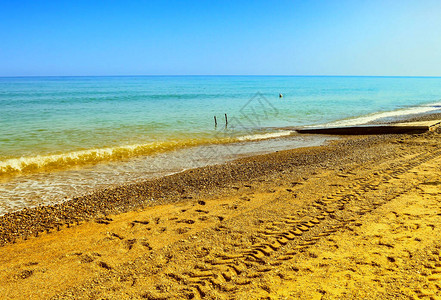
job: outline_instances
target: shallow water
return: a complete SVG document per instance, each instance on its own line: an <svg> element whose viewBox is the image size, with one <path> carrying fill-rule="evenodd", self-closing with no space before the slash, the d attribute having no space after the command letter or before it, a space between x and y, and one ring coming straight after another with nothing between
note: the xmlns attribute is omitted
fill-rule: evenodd
<svg viewBox="0 0 441 300"><path fill-rule="evenodd" d="M87 194L97 189L101 189L122 184L131 183L175 173L188 169L228 162L234 159L254 154L261 154L296 148L318 146L337 137L294 135L285 138L269 139L250 142L242 142L220 145L208 145L172 151L153 155L145 156L114 162L56 172L39 173L23 176L18 176L0 183L0 215L26 207L58 203L76 196Z"/></svg>
<svg viewBox="0 0 441 300"><path fill-rule="evenodd" d="M291 136L292 130L282 129L321 124L326 126L363 124L377 119L438 110L441 103L441 78L349 77L244 76L139 76L135 77L52 77L0 78L0 189L1 209L6 210L42 203L50 203L108 185L130 182L181 170L193 166L195 153L218 153L217 163L239 154L216 149L232 149L238 145L248 144L253 146L240 147L247 153L265 152L284 143L276 141L285 140L290 141L289 147L317 143L312 140L305 144L298 136ZM203 159L197 166L208 164L211 160ZM180 163L172 159L175 155L181 156ZM225 128L225 113L228 117L228 126ZM214 127L214 115L218 124Z"/></svg>

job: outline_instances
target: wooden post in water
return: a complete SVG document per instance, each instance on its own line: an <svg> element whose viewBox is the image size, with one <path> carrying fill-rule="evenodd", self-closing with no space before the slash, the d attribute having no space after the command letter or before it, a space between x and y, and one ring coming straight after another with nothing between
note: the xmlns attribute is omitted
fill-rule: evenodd
<svg viewBox="0 0 441 300"><path fill-rule="evenodd" d="M215 115L214 117L215 127L217 127L217 120Z"/></svg>
<svg viewBox="0 0 441 300"><path fill-rule="evenodd" d="M226 122L225 126L229 125L228 124L227 114L225 112L225 122Z"/></svg>

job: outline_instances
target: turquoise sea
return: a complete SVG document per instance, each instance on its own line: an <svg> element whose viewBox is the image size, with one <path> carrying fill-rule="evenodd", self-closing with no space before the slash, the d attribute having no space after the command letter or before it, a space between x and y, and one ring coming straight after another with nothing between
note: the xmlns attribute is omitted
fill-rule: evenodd
<svg viewBox="0 0 441 300"><path fill-rule="evenodd" d="M393 118L408 114L429 112L439 110L441 105L441 78L415 77L352 77L278 76L134 76L130 77L42 77L0 78L0 214L27 206L59 202L67 198L111 185L137 181L212 163L218 163L243 155L324 143L325 137L297 136L292 128L314 125L347 125L362 124L381 118ZM226 127L225 114L229 120ZM214 122L214 115L217 120L217 127Z"/></svg>

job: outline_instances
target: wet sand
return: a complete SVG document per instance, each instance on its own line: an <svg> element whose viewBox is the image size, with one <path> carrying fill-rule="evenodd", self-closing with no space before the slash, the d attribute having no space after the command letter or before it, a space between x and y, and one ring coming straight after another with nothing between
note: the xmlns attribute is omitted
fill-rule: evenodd
<svg viewBox="0 0 441 300"><path fill-rule="evenodd" d="M398 298L435 299L441 296L441 219L441 129L421 134L346 137L327 146L291 150L241 159L231 163L192 170L155 180L101 191L54 206L29 209L0 217L0 298L5 299L335 299L394 299Z"/></svg>

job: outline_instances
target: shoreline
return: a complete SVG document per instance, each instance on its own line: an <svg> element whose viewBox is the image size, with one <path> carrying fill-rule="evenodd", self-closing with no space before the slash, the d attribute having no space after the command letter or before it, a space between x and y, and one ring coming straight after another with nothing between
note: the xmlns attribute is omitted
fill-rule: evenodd
<svg viewBox="0 0 441 300"><path fill-rule="evenodd" d="M297 148L318 146L339 137L296 134L284 137L238 142L227 144L214 144L183 149L116 162L102 163L86 168L68 170L36 174L12 178L8 181L0 182L0 189L4 192L0 197L0 215L20 210L24 208L33 208L39 205L54 205L76 197L84 196L96 191L115 188L122 185L135 184L197 168L230 162L240 158Z"/></svg>
<svg viewBox="0 0 441 300"><path fill-rule="evenodd" d="M192 194L203 194L207 191L214 188L218 190L241 181L252 180L272 173L274 168L292 160L292 157L315 156L313 160L317 163L325 162L329 157L323 153L340 151L340 147L350 147L351 141L358 140L362 143L372 140L385 142L396 136L406 136L406 134L388 134L384 135L369 135L365 138L361 135L350 136L340 135L340 140L330 140L324 145L312 147L304 147L259 154L246 155L228 162L180 171L172 174L128 184L123 184L93 191L88 193L54 205L41 205L12 212L0 216L0 246L13 242L17 239L23 239L56 230L63 226L68 226L113 214L126 212L151 206L178 202L192 199ZM397 120L386 122L391 124L404 122L427 121L441 118L441 113L425 113L418 115L412 115L406 118L402 117ZM265 162L264 166L256 165L254 161ZM216 180L208 179L215 176ZM14 220L20 220L20 225Z"/></svg>
<svg viewBox="0 0 441 300"><path fill-rule="evenodd" d="M2 226L0 233L0 246L12 242L18 239L23 239L56 230L60 227L68 226L108 215L121 213L136 209L140 209L154 205L173 203L192 198L194 194L211 194L213 189L217 192L239 182L256 179L261 176L267 176L283 169L284 164L292 165L291 160L296 157L303 158L308 162L325 163L342 148L351 148L351 141L359 139L363 143L368 143L372 140L382 140L389 137L383 136L370 136L366 140L358 138L347 138L324 146L300 148L240 158L228 163L187 170L155 179L98 190L83 196L75 197L59 204L27 208L0 216L0 222ZM327 152L331 152L330 156ZM301 166L305 166L304 162Z"/></svg>
<svg viewBox="0 0 441 300"><path fill-rule="evenodd" d="M159 299L255 299L265 297L278 297L284 299L308 299L312 297L332 299L383 299L436 295L437 265L441 260L438 237L441 232L438 200L441 153L439 138L441 128L423 134L355 136L345 137L323 146L281 151L238 159L229 163L199 168L145 182L108 189L52 206L43 206L0 216L0 280L4 283L0 290L0 296L19 299L136 298Z"/></svg>
<svg viewBox="0 0 441 300"><path fill-rule="evenodd" d="M178 150L157 155L140 157L107 164L99 163L80 170L75 168L46 173L39 173L3 179L0 186L5 192L0 199L0 211L1 215L27 208L34 208L41 205L45 206L54 205L75 197L87 195L95 191L117 187L123 185L142 182L147 180L181 172L185 170L229 162L238 158L291 149L318 145L337 138L342 135L366 135L398 133L410 130L400 125L399 130L384 128L369 128L353 129L346 127L331 129L324 128L322 134L317 134L317 128L312 128L313 134L296 133L286 137L279 137L257 140L248 140L227 144L220 148L215 145L208 145ZM441 113L435 111L415 114L383 118L359 127L365 127L381 125L392 125L405 122L437 120L441 119ZM210 157L204 157L205 152L215 152L216 158ZM283 127L278 129L294 131L292 127ZM295 145L288 145L295 142ZM413 125L409 129L413 130Z"/></svg>
<svg viewBox="0 0 441 300"><path fill-rule="evenodd" d="M73 153L65 153L65 154L36 157L36 161L31 157L25 158L20 168L30 167L29 174L20 174L13 171L14 175L0 176L0 215L27 208L35 207L39 205L53 205L75 197L82 196L101 189L110 188L129 183L136 183L193 168L227 162L239 157L247 156L292 148L291 143L296 143L295 148L307 145L314 146L328 138L315 134L309 135L292 133L293 128L289 127L274 128L270 127L270 131L277 131L277 135L284 135L291 131L290 137L271 139L262 139L262 134L247 135L240 138L241 142L222 144L223 146L209 145L199 146L170 151L158 149L159 153L154 155L138 156L127 159L118 160L118 153L111 154L111 148L96 149L99 153L95 155L93 149L85 151L82 155L87 157L87 161L93 161L92 165L82 165L81 157L72 158ZM413 109L415 113L421 105L413 108L402 109L384 114L380 112L376 114L337 122L354 123L365 118L371 118L377 115L389 115L389 117L378 123L393 124L404 117L399 114ZM348 134L347 129L342 130L333 130L330 139L337 138L336 134ZM139 145L116 147L134 152ZM68 164L76 165L72 167L59 165L59 160L66 160ZM417 119L429 113L421 113L414 115ZM112 158L110 162L97 162L96 159L101 160ZM374 128L369 134L381 133ZM360 132L349 131L352 133L366 133L367 129ZM204 157L210 153L215 157ZM48 169L39 172L40 169L45 169L47 164ZM123 156L135 154L122 153ZM432 109L438 109L434 103ZM271 136L275 134L271 133L263 136ZM402 131L408 130L402 127Z"/></svg>

